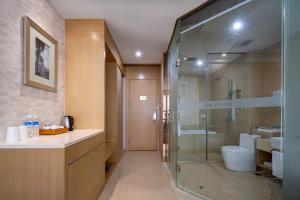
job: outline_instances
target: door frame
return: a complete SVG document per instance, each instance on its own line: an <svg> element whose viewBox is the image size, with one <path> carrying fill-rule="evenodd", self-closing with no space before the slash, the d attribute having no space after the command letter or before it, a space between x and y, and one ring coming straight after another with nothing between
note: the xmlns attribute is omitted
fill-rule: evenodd
<svg viewBox="0 0 300 200"><path fill-rule="evenodd" d="M126 99L124 100L126 105L126 135L125 141L126 139L126 145L125 147L126 151L131 151L129 144L130 134L129 128L130 122L130 108L129 104L130 98L130 81L133 80L149 80L156 81L156 100L157 114L156 131L156 147L155 151L158 151L159 149L159 128L160 120L159 118L161 110L160 101L160 81L159 79L151 78L140 79L136 78L129 78L131 79L126 79L126 83L125 85L126 89L125 94L126 92ZM131 150L134 151L136 150Z"/></svg>

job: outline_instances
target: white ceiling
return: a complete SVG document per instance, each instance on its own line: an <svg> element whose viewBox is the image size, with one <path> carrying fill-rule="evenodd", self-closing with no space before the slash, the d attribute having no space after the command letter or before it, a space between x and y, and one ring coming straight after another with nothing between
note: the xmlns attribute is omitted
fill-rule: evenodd
<svg viewBox="0 0 300 200"><path fill-rule="evenodd" d="M84 18L92 18L105 19L116 43L123 59L125 63L137 63L141 64L154 63L160 63L162 59L162 54L166 51L173 29L176 19L187 12L202 4L205 0L48 0L54 7L65 19ZM141 50L144 55L140 58L136 58L134 54L135 50Z"/></svg>
<svg viewBox="0 0 300 200"><path fill-rule="evenodd" d="M255 57L251 57L246 60L248 63L255 62L279 62L281 58L282 21L282 7L281 0L273 0L271 5L269 0L262 0L258 1L253 1L237 9L222 15L182 35L179 50L179 56L182 60L185 57L195 59L193 60L182 61L181 72L186 74L205 73L205 68L196 65L197 59L201 60L209 66L211 71L213 66L216 69L221 66L231 62L244 54L256 53ZM237 21L241 22L243 24L243 28L239 31L234 31L232 28L233 23ZM227 53L226 59L221 57L222 53ZM242 45L243 43L249 41L248 45ZM217 62L220 64L211 64ZM257 53L261 54L260 58Z"/></svg>

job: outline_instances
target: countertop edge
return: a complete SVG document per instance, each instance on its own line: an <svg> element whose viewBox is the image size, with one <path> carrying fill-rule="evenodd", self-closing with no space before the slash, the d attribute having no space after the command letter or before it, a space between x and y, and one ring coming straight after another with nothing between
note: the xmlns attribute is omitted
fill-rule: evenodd
<svg viewBox="0 0 300 200"><path fill-rule="evenodd" d="M76 132L85 131L95 131L92 133L87 133L87 135L77 139L73 141L67 142L63 144L57 143L58 144L52 143L35 143L37 144L30 143L26 144L18 143L8 144L10 143L0 143L0 150L4 150L21 149L64 149L73 145L79 143L88 139L96 136L100 134L104 133L104 129L81 129L77 130L73 130ZM64 134L77 134L72 131ZM38 136L41 137L52 137L50 136Z"/></svg>
<svg viewBox="0 0 300 200"><path fill-rule="evenodd" d="M67 144L62 145L61 149L62 148L66 148L73 145L81 142L88 139L93 137L102 133L104 133L104 130L102 129L98 129L100 130L96 130L98 131L94 133L83 138L81 138L75 141L71 142Z"/></svg>

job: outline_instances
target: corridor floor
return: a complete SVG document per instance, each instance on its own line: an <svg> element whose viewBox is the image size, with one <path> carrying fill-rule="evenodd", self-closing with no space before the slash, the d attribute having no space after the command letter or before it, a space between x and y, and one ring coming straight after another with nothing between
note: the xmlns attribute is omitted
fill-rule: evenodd
<svg viewBox="0 0 300 200"><path fill-rule="evenodd" d="M184 192L183 192L176 187L166 166L163 162L158 152L152 151L127 151L124 155L115 170L113 174L105 188L102 194L99 198L99 200L199 200L199 199Z"/></svg>

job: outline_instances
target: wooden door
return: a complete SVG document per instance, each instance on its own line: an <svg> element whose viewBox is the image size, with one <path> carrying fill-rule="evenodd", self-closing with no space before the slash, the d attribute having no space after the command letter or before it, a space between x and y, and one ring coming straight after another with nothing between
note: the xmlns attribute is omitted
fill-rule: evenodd
<svg viewBox="0 0 300 200"><path fill-rule="evenodd" d="M156 80L130 80L129 85L129 150L157 150L157 134L158 128L157 124L158 120L157 101L157 84ZM156 120L153 119L154 112L156 112Z"/></svg>

